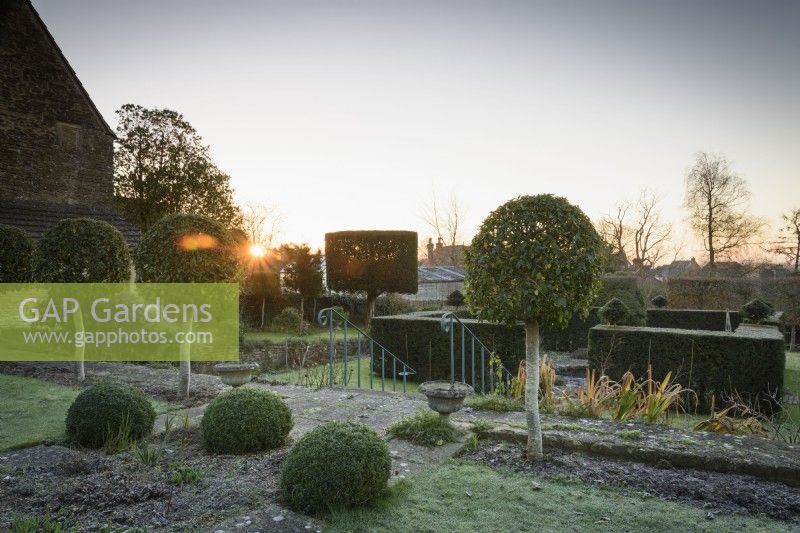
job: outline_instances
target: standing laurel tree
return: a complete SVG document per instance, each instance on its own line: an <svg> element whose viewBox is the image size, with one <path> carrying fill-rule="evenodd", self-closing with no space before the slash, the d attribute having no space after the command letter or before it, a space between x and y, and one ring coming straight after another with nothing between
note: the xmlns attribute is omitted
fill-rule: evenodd
<svg viewBox="0 0 800 533"><path fill-rule="evenodd" d="M470 310L480 319L512 324L521 321L525 323L527 376L525 397L528 431L527 455L537 461L542 458L542 439L538 403L540 326L565 327L574 314L586 315L601 286L601 276L605 262L601 240L588 217L578 208L563 198L550 195L521 196L500 206L485 219L466 253L466 297Z"/></svg>

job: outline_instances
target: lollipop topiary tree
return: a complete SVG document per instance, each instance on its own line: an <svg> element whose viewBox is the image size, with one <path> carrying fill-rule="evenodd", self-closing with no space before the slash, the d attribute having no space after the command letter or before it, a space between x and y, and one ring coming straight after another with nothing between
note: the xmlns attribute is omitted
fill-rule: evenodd
<svg viewBox="0 0 800 533"><path fill-rule="evenodd" d="M143 282L176 283L207 283L232 282L239 278L240 266L236 251L237 244L230 232L220 223L205 216L193 214L175 214L163 218L144 234L136 253L136 268ZM179 395L185 397L189 395L190 385L190 345L183 344L180 365Z"/></svg>
<svg viewBox="0 0 800 533"><path fill-rule="evenodd" d="M540 326L565 327L574 314L586 315L600 288L605 261L601 240L588 217L564 198L548 195L518 197L500 206L485 219L466 253L466 298L471 312L480 319L512 324L521 321L525 323L527 376L525 400L528 430L527 457L536 460L542 459L542 440L538 404Z"/></svg>
<svg viewBox="0 0 800 533"><path fill-rule="evenodd" d="M60 221L43 235L39 243L39 252L34 277L38 282L47 283L122 283L131 281L132 263L128 247L122 235L116 228L105 222L87 218L74 218ZM84 356L84 346L76 347L77 371L79 380L85 379ZM83 315L79 311L76 315L76 332L83 329Z"/></svg>

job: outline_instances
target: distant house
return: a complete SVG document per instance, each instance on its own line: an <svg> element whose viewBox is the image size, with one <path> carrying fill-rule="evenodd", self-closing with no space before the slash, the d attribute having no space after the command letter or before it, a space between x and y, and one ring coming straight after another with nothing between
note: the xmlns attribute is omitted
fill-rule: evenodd
<svg viewBox="0 0 800 533"><path fill-rule="evenodd" d="M58 220L76 217L89 217L109 222L120 230L129 244L136 244L140 233L116 212L113 206L113 148L114 134L97 109L44 23L28 0L1 0L0 5L0 223L20 227L37 239Z"/></svg>
<svg viewBox="0 0 800 533"><path fill-rule="evenodd" d="M449 295L456 290L464 292L464 285L465 269L462 267L448 266L418 266L418 290L416 294L407 294L399 295L403 298L411 301L444 303Z"/></svg>
<svg viewBox="0 0 800 533"><path fill-rule="evenodd" d="M657 279L665 280L670 278L683 277L689 277L696 276L702 270L694 257L688 260L677 260L667 265L660 266L653 269L653 273Z"/></svg>
<svg viewBox="0 0 800 533"><path fill-rule="evenodd" d="M464 255L467 245L445 245L440 237L435 246L429 237L427 245L427 256L423 263L427 266L451 266L464 267Z"/></svg>

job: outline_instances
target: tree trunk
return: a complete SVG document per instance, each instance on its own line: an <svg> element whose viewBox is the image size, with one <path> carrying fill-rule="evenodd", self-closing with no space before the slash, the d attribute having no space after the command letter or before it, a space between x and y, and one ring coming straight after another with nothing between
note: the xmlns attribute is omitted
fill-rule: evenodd
<svg viewBox="0 0 800 533"><path fill-rule="evenodd" d="M263 330L265 325L265 300L266 299L262 298L261 306L260 323L260 329Z"/></svg>
<svg viewBox="0 0 800 533"><path fill-rule="evenodd" d="M78 347L77 344L75 349L76 359L76 372L78 381L81 382L85 380L85 343ZM84 330L84 326L81 307L78 307L75 317L75 329L76 333L79 332L85 337Z"/></svg>
<svg viewBox="0 0 800 533"><path fill-rule="evenodd" d="M188 398L190 393L191 371L190 361L191 345L190 343L184 342L180 347L179 377L178 396L181 398ZM190 319L188 326L188 332L192 332L192 322Z"/></svg>
<svg viewBox="0 0 800 533"><path fill-rule="evenodd" d="M796 325L792 325L791 329L790 338L790 342L789 351L793 353L796 349L796 333L797 327Z"/></svg>
<svg viewBox="0 0 800 533"><path fill-rule="evenodd" d="M369 328L370 323L372 318L374 314L375 302L378 296L379 295L373 294L368 293L367 298L367 306L365 322L365 328Z"/></svg>
<svg viewBox="0 0 800 533"><path fill-rule="evenodd" d="M300 316L301 318L299 326L299 330L298 334L301 335L303 334L304 311L304 299L302 295L301 294L300 301Z"/></svg>
<svg viewBox="0 0 800 533"><path fill-rule="evenodd" d="M536 321L525 324L526 342L526 367L525 402L526 418L528 430L528 441L526 451L528 459L538 461L543 459L542 436L538 400L539 384L540 342L539 325Z"/></svg>

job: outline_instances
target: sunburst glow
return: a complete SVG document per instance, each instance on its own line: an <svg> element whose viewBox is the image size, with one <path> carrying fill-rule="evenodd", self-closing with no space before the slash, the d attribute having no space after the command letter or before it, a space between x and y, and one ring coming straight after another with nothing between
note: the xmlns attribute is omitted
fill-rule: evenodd
<svg viewBox="0 0 800 533"><path fill-rule="evenodd" d="M266 256L266 249L262 245L256 244L252 244L249 249L249 254L253 257L260 258Z"/></svg>

